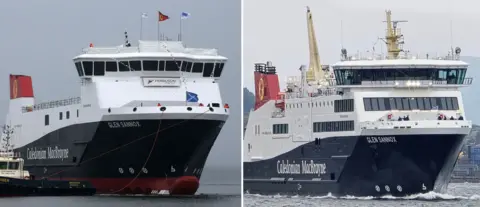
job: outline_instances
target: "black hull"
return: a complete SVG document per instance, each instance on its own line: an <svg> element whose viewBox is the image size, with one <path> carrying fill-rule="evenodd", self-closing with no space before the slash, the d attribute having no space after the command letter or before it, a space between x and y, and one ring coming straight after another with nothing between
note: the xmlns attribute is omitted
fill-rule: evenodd
<svg viewBox="0 0 480 207"><path fill-rule="evenodd" d="M5 177L0 177L0 196L4 197L17 196L91 196L95 194L96 190L89 182L82 181L80 182L60 181L38 180L27 180L17 179Z"/></svg>
<svg viewBox="0 0 480 207"><path fill-rule="evenodd" d="M358 137L335 137L323 139L318 143L313 142L305 144L291 151L271 159L253 162L244 162L244 190L249 193L256 194L324 195L331 194L337 196L380 196L385 195L402 196L433 191L443 191L449 183L450 176L462 146L465 135L395 135L372 138L364 136ZM298 164L300 168L293 168L289 171L280 165L282 161ZM313 168L306 168L302 166L302 161L308 163L325 164L325 166L317 165ZM310 171L303 171L304 168Z"/></svg>
<svg viewBox="0 0 480 207"><path fill-rule="evenodd" d="M42 137L34 142L16 150L20 152L25 161L25 169L38 178L46 177L50 179L67 180L88 180L97 188L97 193L131 194L146 194L167 190L184 189L177 192L179 194L193 194L197 190L200 177L207 157L225 121L215 120L160 120L139 120L129 121L106 121L73 125L57 130ZM55 158L49 158L48 147L62 149L68 149L68 153L58 151ZM38 150L47 150L46 158L41 154L36 154L36 159L31 159L32 147ZM146 162L153 145L153 150L144 169L141 168ZM160 130L156 143L154 142L159 126ZM60 159L61 155L67 158ZM140 171L139 177L135 178Z"/></svg>

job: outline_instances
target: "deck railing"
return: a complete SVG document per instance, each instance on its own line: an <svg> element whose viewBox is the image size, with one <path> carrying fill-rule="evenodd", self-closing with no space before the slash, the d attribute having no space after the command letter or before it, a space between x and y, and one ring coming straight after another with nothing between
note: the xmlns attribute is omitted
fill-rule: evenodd
<svg viewBox="0 0 480 207"><path fill-rule="evenodd" d="M79 97L75 97L73 98L69 98L61 100L57 100L53 101L45 102L33 105L34 106L25 106L21 109L23 113L31 112L34 111L47 109L70 105L79 104L81 103L81 98Z"/></svg>

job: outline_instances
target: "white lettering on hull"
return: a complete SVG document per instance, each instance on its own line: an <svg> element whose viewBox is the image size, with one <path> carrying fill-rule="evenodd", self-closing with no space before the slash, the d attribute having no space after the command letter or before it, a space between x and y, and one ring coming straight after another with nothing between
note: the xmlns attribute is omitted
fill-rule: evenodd
<svg viewBox="0 0 480 207"><path fill-rule="evenodd" d="M54 146L56 147L49 147L45 150L46 149L32 148L27 148L27 160L35 160L54 159L65 159L69 157L69 149L62 149L57 147L59 146Z"/></svg>
<svg viewBox="0 0 480 207"><path fill-rule="evenodd" d="M397 141L395 137L366 137L367 142L372 144L379 143L397 143Z"/></svg>
<svg viewBox="0 0 480 207"><path fill-rule="evenodd" d="M137 127L141 127L140 123L137 121L127 121L125 122L108 122L109 129L110 128L128 128Z"/></svg>
<svg viewBox="0 0 480 207"><path fill-rule="evenodd" d="M320 176L324 174L326 174L326 164L324 163L316 163L312 160L308 161L303 160L302 159L301 164L296 164L293 160L291 164L287 161L281 160L277 161L277 173L280 174L308 174Z"/></svg>

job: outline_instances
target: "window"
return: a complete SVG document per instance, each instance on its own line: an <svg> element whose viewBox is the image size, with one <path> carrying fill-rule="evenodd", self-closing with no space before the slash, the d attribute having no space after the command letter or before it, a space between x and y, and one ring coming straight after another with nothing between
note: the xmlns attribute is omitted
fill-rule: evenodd
<svg viewBox="0 0 480 207"><path fill-rule="evenodd" d="M372 109L371 98L364 98L364 101L365 111L372 111Z"/></svg>
<svg viewBox="0 0 480 207"><path fill-rule="evenodd" d="M323 122L317 122L313 123L313 132L329 132L348 131L354 131L354 121L352 120L350 121L343 121Z"/></svg>
<svg viewBox="0 0 480 207"><path fill-rule="evenodd" d="M49 124L49 115L45 115L44 122L45 122L45 126L48 126Z"/></svg>
<svg viewBox="0 0 480 207"><path fill-rule="evenodd" d="M288 134L288 124L273 124L272 131L273 134Z"/></svg>
<svg viewBox="0 0 480 207"><path fill-rule="evenodd" d="M393 69L389 68L383 69L354 69L334 68L336 79L337 85L360 85L364 81L406 81L414 79L415 80L425 80L444 81L448 84L463 84L465 80L466 68L453 69L421 68L403 68Z"/></svg>
<svg viewBox="0 0 480 207"><path fill-rule="evenodd" d="M211 76L214 69L214 64L212 63L205 63L204 67L203 76L204 77L209 77Z"/></svg>
<svg viewBox="0 0 480 207"><path fill-rule="evenodd" d="M378 98L378 102L379 110L381 111L385 111L387 106L388 100L387 98Z"/></svg>
<svg viewBox="0 0 480 207"><path fill-rule="evenodd" d="M431 100L430 98L426 97L424 98L423 98L425 109L426 110L430 110L432 109Z"/></svg>
<svg viewBox="0 0 480 207"><path fill-rule="evenodd" d="M59 112L59 120L62 120L63 116L63 113L61 112Z"/></svg>
<svg viewBox="0 0 480 207"><path fill-rule="evenodd" d="M458 97L399 97L397 98L364 98L365 111L377 111L400 110L459 110L458 101ZM378 104L378 108L375 108L374 104L376 101Z"/></svg>
<svg viewBox="0 0 480 207"><path fill-rule="evenodd" d="M378 103L378 99L376 98L371 98L370 100L373 112L374 111L378 111L379 108Z"/></svg>
<svg viewBox="0 0 480 207"><path fill-rule="evenodd" d="M79 117L79 110L77 108L77 117Z"/></svg>
<svg viewBox="0 0 480 207"><path fill-rule="evenodd" d="M82 67L81 62L75 62L75 66L77 70L77 72L80 77L84 75Z"/></svg>
<svg viewBox="0 0 480 207"><path fill-rule="evenodd" d="M179 71L179 70L181 66L181 61L166 61L165 71Z"/></svg>
<svg viewBox="0 0 480 207"><path fill-rule="evenodd" d="M69 111L67 111L66 114L66 119L69 119L70 115Z"/></svg>
<svg viewBox="0 0 480 207"><path fill-rule="evenodd" d="M422 98L417 98L418 109L421 110L425 110L425 105L424 100L426 99Z"/></svg>
<svg viewBox="0 0 480 207"><path fill-rule="evenodd" d="M440 103L439 106L440 104L439 108L440 110L444 110L447 109L446 98L442 97L441 98L437 98L437 103Z"/></svg>
<svg viewBox="0 0 480 207"><path fill-rule="evenodd" d="M188 64L189 62L184 61L181 67L182 67L181 70L181 71L186 72L187 70Z"/></svg>
<svg viewBox="0 0 480 207"><path fill-rule="evenodd" d="M402 98L403 110L410 110L409 99L410 98Z"/></svg>
<svg viewBox="0 0 480 207"><path fill-rule="evenodd" d="M334 112L353 112L354 110L354 100L352 99L346 99L342 100L335 100L334 103Z"/></svg>
<svg viewBox="0 0 480 207"><path fill-rule="evenodd" d="M432 110L439 109L438 103L437 102L437 98L433 97L430 97L431 108Z"/></svg>
<svg viewBox="0 0 480 207"><path fill-rule="evenodd" d="M143 70L146 71L157 71L158 69L158 65L159 61L144 60L143 63Z"/></svg>
<svg viewBox="0 0 480 207"><path fill-rule="evenodd" d="M129 63L128 61L121 61L119 62L118 63L118 67L120 72L125 72L130 71L129 66L130 68Z"/></svg>
<svg viewBox="0 0 480 207"><path fill-rule="evenodd" d="M111 61L107 61L106 64L106 72L116 72L118 71L117 66L117 62Z"/></svg>
<svg viewBox="0 0 480 207"><path fill-rule="evenodd" d="M94 64L94 75L97 76L104 76L105 74L105 62L101 61L103 62L95 61Z"/></svg>
<svg viewBox="0 0 480 207"><path fill-rule="evenodd" d="M415 98L409 98L409 103L412 111L413 110L419 109L418 106L417 99Z"/></svg>
<svg viewBox="0 0 480 207"><path fill-rule="evenodd" d="M137 60L133 61L129 61L130 70L133 71L140 71L142 70L141 65L141 61Z"/></svg>
<svg viewBox="0 0 480 207"><path fill-rule="evenodd" d="M388 98L388 100L389 108L386 107L386 110L397 110L396 105L396 103L394 98Z"/></svg>
<svg viewBox="0 0 480 207"><path fill-rule="evenodd" d="M159 61L159 66L158 64L159 71L165 71L165 69L166 61Z"/></svg>
<svg viewBox="0 0 480 207"><path fill-rule="evenodd" d="M8 169L11 170L18 170L19 168L19 162L8 162Z"/></svg>
<svg viewBox="0 0 480 207"><path fill-rule="evenodd" d="M403 110L403 108L402 99L400 98L395 98L396 108L398 110Z"/></svg>
<svg viewBox="0 0 480 207"><path fill-rule="evenodd" d="M0 162L0 170L6 170L8 167L8 163L6 162Z"/></svg>
<svg viewBox="0 0 480 207"><path fill-rule="evenodd" d="M192 62L187 62L187 67L186 65L187 69L186 67L186 72L191 72L192 68Z"/></svg>
<svg viewBox="0 0 480 207"><path fill-rule="evenodd" d="M195 73L201 73L203 70L203 63L194 63L193 65L192 72Z"/></svg>
<svg viewBox="0 0 480 207"><path fill-rule="evenodd" d="M452 97L452 104L453 110L458 110L459 108L458 101L457 97Z"/></svg>
<svg viewBox="0 0 480 207"><path fill-rule="evenodd" d="M220 77L224 66L224 63L217 63L215 64L214 77Z"/></svg>
<svg viewBox="0 0 480 207"><path fill-rule="evenodd" d="M446 102L447 110L453 110L452 97L448 97L444 99L446 99Z"/></svg>
<svg viewBox="0 0 480 207"><path fill-rule="evenodd" d="M93 72L93 62L89 61L83 61L82 64L83 64L84 72L86 76L92 76Z"/></svg>

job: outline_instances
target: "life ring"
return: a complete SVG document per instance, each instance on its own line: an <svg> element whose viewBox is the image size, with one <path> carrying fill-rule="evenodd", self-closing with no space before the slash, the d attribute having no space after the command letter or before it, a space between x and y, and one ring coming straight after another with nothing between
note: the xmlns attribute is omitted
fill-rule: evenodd
<svg viewBox="0 0 480 207"><path fill-rule="evenodd" d="M392 114L388 114L387 118L388 116L388 119L390 119L392 118Z"/></svg>

